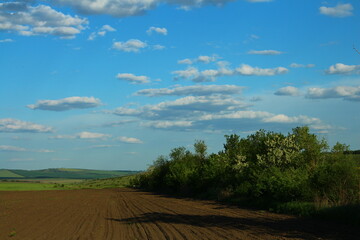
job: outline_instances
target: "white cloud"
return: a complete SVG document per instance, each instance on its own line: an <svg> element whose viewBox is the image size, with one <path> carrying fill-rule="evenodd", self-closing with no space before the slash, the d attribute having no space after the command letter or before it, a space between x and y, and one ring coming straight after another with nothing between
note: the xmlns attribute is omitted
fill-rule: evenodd
<svg viewBox="0 0 360 240"><path fill-rule="evenodd" d="M20 147L14 146L4 145L0 145L0 153L1 151L10 152L33 152L46 153L50 153L55 152L52 150L45 149L37 150L32 150Z"/></svg>
<svg viewBox="0 0 360 240"><path fill-rule="evenodd" d="M124 143L137 144L139 144L144 143L139 139L131 137L127 137L124 136L120 137L119 137L116 139Z"/></svg>
<svg viewBox="0 0 360 240"><path fill-rule="evenodd" d="M23 152L27 150L24 148L19 147L15 146L4 145L0 145L0 151L11 152Z"/></svg>
<svg viewBox="0 0 360 240"><path fill-rule="evenodd" d="M277 90L274 94L280 96L299 96L300 94L300 92L298 88L291 86L286 86L288 87L284 87Z"/></svg>
<svg viewBox="0 0 360 240"><path fill-rule="evenodd" d="M319 10L321 14L333 17L345 17L352 16L353 14L352 12L354 8L353 7L350 3L344 4L339 3L337 6L333 7L329 7L321 6L319 9Z"/></svg>
<svg viewBox="0 0 360 240"><path fill-rule="evenodd" d="M215 62L218 58L218 56L214 55L212 56L200 56L195 60L198 62L206 63Z"/></svg>
<svg viewBox="0 0 360 240"><path fill-rule="evenodd" d="M152 97L161 96L179 96L183 95L204 96L216 94L226 94L224 95L240 94L244 88L244 87L233 85L194 85L192 86L177 87L170 89L171 88L150 89L146 89L140 90L135 93L135 95L140 95Z"/></svg>
<svg viewBox="0 0 360 240"><path fill-rule="evenodd" d="M329 88L309 88L307 93L306 96L307 98L316 99L339 98L341 98L345 100L354 101L360 101L360 86L350 87L352 86L335 86L337 87Z"/></svg>
<svg viewBox="0 0 360 240"><path fill-rule="evenodd" d="M147 122L140 125L142 126L149 127L159 129L165 129L184 128L193 126L192 121L149 121L151 122Z"/></svg>
<svg viewBox="0 0 360 240"><path fill-rule="evenodd" d="M252 50L248 52L248 54L255 55L279 55L285 53L280 51L274 50Z"/></svg>
<svg viewBox="0 0 360 240"><path fill-rule="evenodd" d="M64 111L74 109L81 109L92 108L100 106L102 104L100 100L96 98L92 97L83 97L73 96L75 97L70 97L62 99L56 100L40 100L35 104L27 105L27 107L34 110L39 109L39 110L58 111Z"/></svg>
<svg viewBox="0 0 360 240"><path fill-rule="evenodd" d="M243 64L241 66L235 69L236 72L241 75L250 76L272 76L276 75L283 74L287 73L289 71L288 69L283 67L272 68L268 68L262 69L264 68L253 67L249 65Z"/></svg>
<svg viewBox="0 0 360 240"><path fill-rule="evenodd" d="M88 20L84 18L80 18L77 16L73 17L62 13L55 10L49 6L41 5L32 6L28 3L23 1L24 2L10 2L0 3L0 31L4 31L15 32L23 36L44 35L53 35L65 39L69 39L73 38L83 30L88 23Z"/></svg>
<svg viewBox="0 0 360 240"><path fill-rule="evenodd" d="M49 137L49 139L53 139L57 140L62 139L106 139L112 136L108 134L90 132L84 131L85 132L81 132L74 135L57 135Z"/></svg>
<svg viewBox="0 0 360 240"><path fill-rule="evenodd" d="M143 84L148 83L150 82L148 77L146 76L137 76L133 74L129 73L118 73L116 77L121 80L127 81L133 84Z"/></svg>
<svg viewBox="0 0 360 240"><path fill-rule="evenodd" d="M125 42L114 42L112 48L120 51L129 52L138 52L142 49L146 48L148 46L147 43L141 41L137 39L131 39Z"/></svg>
<svg viewBox="0 0 360 240"><path fill-rule="evenodd" d="M113 32L117 30L109 25L103 25L98 31L94 32L92 32L88 38L88 40L93 40L97 37L99 36L103 37L105 36L107 32Z"/></svg>
<svg viewBox="0 0 360 240"><path fill-rule="evenodd" d="M84 131L86 132L81 132L76 135L77 138L82 139L105 139L110 137L112 136L108 134L96 133L92 132L88 132Z"/></svg>
<svg viewBox="0 0 360 240"><path fill-rule="evenodd" d="M303 64L294 63L290 64L290 67L293 68L311 68L315 67L315 64Z"/></svg>
<svg viewBox="0 0 360 240"><path fill-rule="evenodd" d="M312 124L317 124L321 122L321 120L317 118L312 118L307 116L299 115L301 116L290 117L283 114L280 114L265 118L261 121L265 122L272 123L292 123L309 125Z"/></svg>
<svg viewBox="0 0 360 240"><path fill-rule="evenodd" d="M0 44L1 43L13 42L13 40L11 39L2 39L4 40L0 40Z"/></svg>
<svg viewBox="0 0 360 240"><path fill-rule="evenodd" d="M151 49L158 50L162 50L166 48L165 46L157 44L158 45L154 45L150 46L153 48Z"/></svg>
<svg viewBox="0 0 360 240"><path fill-rule="evenodd" d="M226 76L234 76L238 75L247 76L271 76L283 74L287 73L289 70L283 67L271 68L265 68L253 67L249 65L243 64L239 67L233 70L226 67L221 67L222 64L220 64L220 68L216 69L210 69L204 70L200 72L197 68L189 66L186 70L181 70L173 71L172 74L177 75L173 78L176 80L182 79L186 79L190 80L194 82L211 82L215 81L217 77Z"/></svg>
<svg viewBox="0 0 360 240"><path fill-rule="evenodd" d="M360 65L346 65L342 63L337 63L334 65L330 66L328 70L324 71L328 74L350 74L354 73L359 74L360 72L355 70L360 70Z"/></svg>
<svg viewBox="0 0 360 240"><path fill-rule="evenodd" d="M180 60L179 59L178 64L186 64L190 65L194 63L193 62L192 60L187 58L187 59Z"/></svg>
<svg viewBox="0 0 360 240"><path fill-rule="evenodd" d="M168 33L166 28L153 27L153 26L151 27L146 31L149 35L153 33L153 32L164 35L168 35L166 34Z"/></svg>
<svg viewBox="0 0 360 240"><path fill-rule="evenodd" d="M0 132L24 132L41 133L45 133L52 132L54 128L50 127L41 125L29 122L22 121L16 119L6 118L4 119L0 119Z"/></svg>
<svg viewBox="0 0 360 240"><path fill-rule="evenodd" d="M196 7L200 7L208 5L220 6L235 0L96 0L98 1L90 0L54 0L55 2L72 7L79 12L83 14L94 15L111 15L115 17L122 17L142 15L148 11L153 9L162 4L168 4L180 6L181 9L188 10Z"/></svg>

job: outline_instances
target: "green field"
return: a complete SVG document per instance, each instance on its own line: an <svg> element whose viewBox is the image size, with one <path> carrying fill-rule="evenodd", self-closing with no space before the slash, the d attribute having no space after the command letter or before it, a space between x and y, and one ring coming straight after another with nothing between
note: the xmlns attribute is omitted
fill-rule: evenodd
<svg viewBox="0 0 360 240"><path fill-rule="evenodd" d="M9 179L0 181L0 191L28 191L51 190L61 190L84 189L95 189L112 188L125 187L129 186L129 180L135 176L133 175L130 176L116 177L115 178L99 179L82 180L76 179L40 179L10 180Z"/></svg>
<svg viewBox="0 0 360 240"><path fill-rule="evenodd" d="M78 169L56 168L51 169L35 170L20 170L0 169L0 179L54 179L101 179L105 178L118 177L130 175L138 173L137 171L125 171L121 170L117 171L93 170L83 169Z"/></svg>
<svg viewBox="0 0 360 240"><path fill-rule="evenodd" d="M25 182L0 182L0 191L29 191L48 190L54 190L57 188L54 188L54 184L39 183Z"/></svg>

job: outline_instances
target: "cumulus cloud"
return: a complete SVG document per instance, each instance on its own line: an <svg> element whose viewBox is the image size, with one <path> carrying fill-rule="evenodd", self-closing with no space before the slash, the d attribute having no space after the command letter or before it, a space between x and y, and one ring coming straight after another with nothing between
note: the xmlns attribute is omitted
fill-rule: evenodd
<svg viewBox="0 0 360 240"><path fill-rule="evenodd" d="M57 100L40 100L35 104L27 105L27 107L34 110L39 109L39 110L58 111L64 111L74 109L80 109L93 108L101 105L102 104L100 100L96 98L92 97L81 97L75 96Z"/></svg>
<svg viewBox="0 0 360 240"><path fill-rule="evenodd" d="M291 86L286 86L288 87L284 87L277 90L274 94L280 96L299 96L300 94L300 92L298 88Z"/></svg>
<svg viewBox="0 0 360 240"><path fill-rule="evenodd" d="M138 52L142 49L146 48L148 46L147 43L141 41L137 39L131 39L125 42L114 42L112 48L116 50L127 52Z"/></svg>
<svg viewBox="0 0 360 240"><path fill-rule="evenodd" d="M215 95L213 96L189 96L177 99L173 101L166 101L153 105L146 105L136 109L130 108L121 107L116 109L110 113L121 116L128 116L137 117L142 119L155 120L165 121L166 120L175 120L180 117L180 118L184 118L194 116L202 115L206 113L217 112L223 110L229 110L244 109L250 106L248 104L235 98L224 96Z"/></svg>
<svg viewBox="0 0 360 240"><path fill-rule="evenodd" d="M0 3L0 31L16 32L17 33L24 36L43 35L53 35L65 39L69 39L73 38L83 30L88 23L87 19L76 16L65 15L61 12L55 10L49 6L43 5L39 5L33 6L24 1L13 2L9 2Z"/></svg>
<svg viewBox="0 0 360 240"><path fill-rule="evenodd" d="M340 98L350 101L360 101L360 86L353 86L355 87L349 86L335 86L337 87L329 88L309 88L307 93L306 96L307 98L316 99Z"/></svg>
<svg viewBox="0 0 360 240"><path fill-rule="evenodd" d="M197 62L206 63L215 62L218 58L219 57L215 55L211 56L207 56L203 55L205 56L199 56L196 60Z"/></svg>
<svg viewBox="0 0 360 240"><path fill-rule="evenodd" d="M107 32L114 32L117 30L109 25L103 25L98 31L94 32L92 32L88 38L88 40L93 40L97 37L99 36L103 37L105 36Z"/></svg>
<svg viewBox="0 0 360 240"><path fill-rule="evenodd" d="M127 81L133 84L143 84L148 83L150 82L149 77L145 76L137 76L133 74L129 73L121 73L117 74L116 78L122 80Z"/></svg>
<svg viewBox="0 0 360 240"><path fill-rule="evenodd" d="M46 126L24 121L18 120L16 119L6 118L4 119L0 119L0 132L12 132L16 133L21 132L42 133L46 133L54 131L52 127L50 127Z"/></svg>
<svg viewBox="0 0 360 240"><path fill-rule="evenodd" d="M280 51L274 50L252 50L248 52L248 54L255 55L279 55L285 53Z"/></svg>
<svg viewBox="0 0 360 240"><path fill-rule="evenodd" d="M196 7L202 7L208 5L213 5L220 6L235 0L103 0L99 1L87 0L53 0L58 3L65 5L70 6L79 12L83 14L94 15L111 15L115 17L126 17L131 16L142 15L146 13L146 12L155 8L161 4L166 4L177 5L182 9L189 10Z"/></svg>
<svg viewBox="0 0 360 240"><path fill-rule="evenodd" d="M189 66L186 70L181 70L173 71L172 74L175 75L174 79L176 80L185 79L190 80L194 82L214 82L218 77L225 76L234 76L238 75L247 76L271 76L283 74L287 73L289 70L283 67L271 68L265 68L253 67L249 65L245 64L240 65L237 69L230 69L226 66L222 66L220 63L220 68L216 69L208 69L201 71L195 67Z"/></svg>
<svg viewBox="0 0 360 240"><path fill-rule="evenodd" d="M105 139L111 137L111 135L107 134L100 133L88 132L84 131L86 132L81 132L76 135L77 138L82 139Z"/></svg>
<svg viewBox="0 0 360 240"><path fill-rule="evenodd" d="M333 7L329 7L321 6L319 9L319 10L321 14L333 17L345 17L352 16L353 14L353 9L354 9L351 3L343 4L339 3L337 6Z"/></svg>
<svg viewBox="0 0 360 240"><path fill-rule="evenodd" d="M193 62L191 59L185 58L187 59L180 60L179 59L178 64L186 64L190 65L194 63Z"/></svg>
<svg viewBox="0 0 360 240"><path fill-rule="evenodd" d="M137 144L141 144L143 143L140 139L131 137L120 136L122 137L119 137L116 139L124 143Z"/></svg>
<svg viewBox="0 0 360 240"><path fill-rule="evenodd" d="M154 26L150 27L147 31L146 30L147 34L151 35L153 32L164 35L168 35L166 34L168 33L166 28L152 27Z"/></svg>
<svg viewBox="0 0 360 240"><path fill-rule="evenodd" d="M248 76L271 76L283 74L288 73L289 70L288 69L283 67L271 68L265 68L253 67L249 65L245 64L242 64L241 66L235 69L235 72L238 74Z"/></svg>
<svg viewBox="0 0 360 240"><path fill-rule="evenodd" d="M303 64L294 63L290 64L290 67L293 68L311 68L315 67L315 64Z"/></svg>
<svg viewBox="0 0 360 240"><path fill-rule="evenodd" d="M216 94L232 95L233 94L240 94L244 88L244 87L233 85L192 85L194 86L189 86L170 88L148 89L139 90L134 94L140 96L140 95L152 97L163 96L179 96L183 95L202 96L206 96Z"/></svg>
<svg viewBox="0 0 360 240"><path fill-rule="evenodd" d="M328 70L324 71L328 74L355 74L353 73L359 74L360 72L360 65L346 65L342 63L337 63L334 65L330 66Z"/></svg>

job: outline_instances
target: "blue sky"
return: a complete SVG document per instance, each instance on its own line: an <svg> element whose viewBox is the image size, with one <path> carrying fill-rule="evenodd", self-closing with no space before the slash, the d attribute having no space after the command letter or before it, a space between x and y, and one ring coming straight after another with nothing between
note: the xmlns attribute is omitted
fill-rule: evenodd
<svg viewBox="0 0 360 240"><path fill-rule="evenodd" d="M225 134L237 133L243 138L260 129L288 133L293 127L307 125L315 133L324 138L332 145L338 141L350 145L352 149L360 149L360 55L353 47L360 49L360 2L353 0L341 1L237 0L77 0L51 0L45 1L29 0L5 1L0 2L0 168L35 169L61 167L144 170L158 155L167 154L173 147L184 146L190 148L196 139L204 140L208 145L208 153L221 150Z"/></svg>

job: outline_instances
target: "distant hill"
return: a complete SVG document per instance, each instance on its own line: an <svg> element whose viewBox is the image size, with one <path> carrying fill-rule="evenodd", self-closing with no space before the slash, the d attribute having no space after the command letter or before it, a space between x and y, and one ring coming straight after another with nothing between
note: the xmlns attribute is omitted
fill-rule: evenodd
<svg viewBox="0 0 360 240"><path fill-rule="evenodd" d="M130 171L118 170L114 171L98 170L78 169L58 168L50 168L52 169L34 170L20 170L0 169L0 179L36 179L51 178L74 179L100 179L105 178L118 177L130 175L138 173L140 171Z"/></svg>

